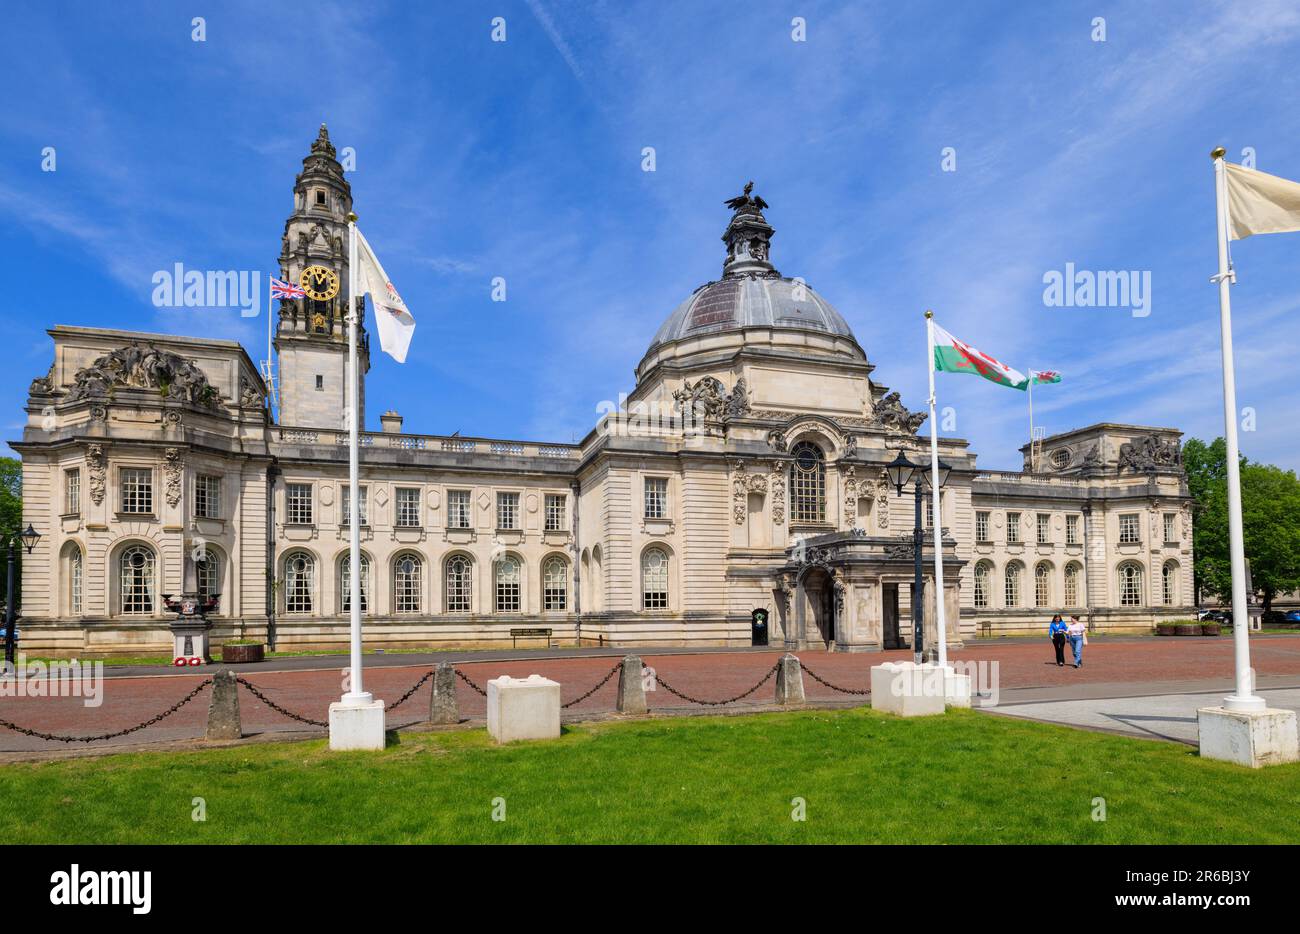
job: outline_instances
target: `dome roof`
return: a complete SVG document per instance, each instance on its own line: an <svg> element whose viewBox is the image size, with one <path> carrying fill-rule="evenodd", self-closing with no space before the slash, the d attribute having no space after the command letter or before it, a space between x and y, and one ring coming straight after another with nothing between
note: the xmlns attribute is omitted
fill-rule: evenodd
<svg viewBox="0 0 1300 934"><path fill-rule="evenodd" d="M844 318L832 305L806 284L786 277L745 277L725 278L702 286L678 306L660 328L650 346L705 334L756 327L817 331L856 340Z"/></svg>

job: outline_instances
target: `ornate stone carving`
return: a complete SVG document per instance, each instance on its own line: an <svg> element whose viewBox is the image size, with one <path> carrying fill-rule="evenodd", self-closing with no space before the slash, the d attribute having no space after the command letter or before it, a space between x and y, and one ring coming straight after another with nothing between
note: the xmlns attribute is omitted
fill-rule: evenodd
<svg viewBox="0 0 1300 934"><path fill-rule="evenodd" d="M54 390L54 365L52 364L45 376L32 379L29 389L29 395L44 394L51 394Z"/></svg>
<svg viewBox="0 0 1300 934"><path fill-rule="evenodd" d="M252 382L245 377L241 376L240 383L240 405L243 407L260 407L262 404L262 395L256 388Z"/></svg>
<svg viewBox="0 0 1300 934"><path fill-rule="evenodd" d="M788 613L791 607L795 589L793 577L788 574L782 574L779 579L778 585L781 593L782 607L783 613Z"/></svg>
<svg viewBox="0 0 1300 934"><path fill-rule="evenodd" d="M1158 468L1181 467L1182 462L1180 447L1176 441L1166 441L1155 435L1148 435L1134 442L1127 442L1121 445L1117 465L1118 471L1122 472L1126 467L1136 472L1155 472Z"/></svg>
<svg viewBox="0 0 1300 934"><path fill-rule="evenodd" d="M1093 469L1098 469L1104 467L1104 458L1101 452L1100 442L1093 444L1086 453L1082 462L1082 468L1086 470Z"/></svg>
<svg viewBox="0 0 1300 934"><path fill-rule="evenodd" d="M768 487L768 480L763 474L748 474L744 464L738 462L735 466L735 472L733 480L733 513L736 525L744 525L748 512L748 494L753 493L766 494Z"/></svg>
<svg viewBox="0 0 1300 934"><path fill-rule="evenodd" d="M788 450L788 442L783 432L774 429L768 433L767 440L770 447L775 451L783 453Z"/></svg>
<svg viewBox="0 0 1300 934"><path fill-rule="evenodd" d="M885 557L889 559L914 559L915 549L914 541L902 539L885 546Z"/></svg>
<svg viewBox="0 0 1300 934"><path fill-rule="evenodd" d="M178 400L209 407L217 401L218 393L195 363L170 352L158 350L152 343L133 343L98 357L90 366L78 371L66 399L70 402L93 398L108 398L116 387L157 389L164 398Z"/></svg>
<svg viewBox="0 0 1300 934"><path fill-rule="evenodd" d="M162 420L165 428L170 429L177 429L181 427L183 421L181 413L172 408L163 413Z"/></svg>
<svg viewBox="0 0 1300 934"><path fill-rule="evenodd" d="M725 408L725 413L728 418L741 417L749 413L751 406L751 402L746 379L742 376L737 381L731 393L726 397Z"/></svg>
<svg viewBox="0 0 1300 934"><path fill-rule="evenodd" d="M101 504L104 498L106 489L106 466L103 448L100 444L92 444L87 447L88 487L92 502L97 506Z"/></svg>
<svg viewBox="0 0 1300 934"><path fill-rule="evenodd" d="M693 384L688 380L684 381L683 388L673 393L673 399L677 404L679 412L689 408L701 414L707 420L723 420L748 414L750 410L750 397L745 379L741 377L737 382L733 391L728 393L721 381L714 377L705 377Z"/></svg>
<svg viewBox="0 0 1300 934"><path fill-rule="evenodd" d="M163 471L165 482L165 495L168 505L174 507L178 504L181 496L181 486L183 462L180 449L175 448L167 448L164 455Z"/></svg>
<svg viewBox="0 0 1300 934"><path fill-rule="evenodd" d="M90 413L89 412L91 420L106 421L108 416L107 407L100 405L91 406Z"/></svg>
<svg viewBox="0 0 1300 934"><path fill-rule="evenodd" d="M772 461L771 468L772 512L773 522L779 526L785 523L785 503L786 499L785 474L784 464L780 461Z"/></svg>
<svg viewBox="0 0 1300 934"><path fill-rule="evenodd" d="M855 457L857 454L857 438L855 435L847 434L844 437L844 457Z"/></svg>
<svg viewBox="0 0 1300 934"><path fill-rule="evenodd" d="M891 392L882 398L876 405L868 424L874 427L882 428L890 432L914 435L928 416L925 412L910 412L903 406L898 392Z"/></svg>

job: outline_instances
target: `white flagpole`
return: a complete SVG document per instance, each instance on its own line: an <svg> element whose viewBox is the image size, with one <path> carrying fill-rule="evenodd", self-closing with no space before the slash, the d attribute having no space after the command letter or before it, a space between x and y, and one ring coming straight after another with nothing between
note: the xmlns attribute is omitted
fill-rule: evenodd
<svg viewBox="0 0 1300 934"><path fill-rule="evenodd" d="M1228 261L1228 211L1224 159L1225 151L1221 146L1211 153L1215 168L1219 274L1212 279L1219 287L1228 500L1235 670L1235 693L1224 698L1224 708L1237 711L1261 711L1267 708L1264 699L1253 694L1249 649L1249 617L1247 603L1243 527L1241 503L1234 365L1230 310L1230 285L1234 277Z"/></svg>
<svg viewBox="0 0 1300 934"><path fill-rule="evenodd" d="M1028 395L1030 438L1030 463L1031 473L1036 472L1036 465L1034 441L1032 393L1032 389L1034 382L1034 371L1029 368L1028 373L1029 380L1027 389Z"/></svg>
<svg viewBox="0 0 1300 934"><path fill-rule="evenodd" d="M273 323L272 312L274 307L272 295L273 285L269 281L268 286L267 328L268 350L266 360L266 372L267 408L273 420L275 416L275 411L273 403L274 394L273 385Z"/></svg>
<svg viewBox="0 0 1300 934"><path fill-rule="evenodd" d="M934 351L935 347L933 313L928 309L925 313L927 328L929 382L929 408L931 463L931 486L933 501L933 520L931 524L934 541L935 571L936 620L938 649L938 664L941 669L947 668L944 580L943 571L941 494L939 479L939 461L937 439Z"/></svg>
<svg viewBox="0 0 1300 934"><path fill-rule="evenodd" d="M348 369L349 483L350 590L350 617L351 665L350 690L343 697L343 703L359 706L371 703L373 696L363 690L362 669L360 529L359 504L359 399L357 346L358 340L357 281L358 274L356 230L356 214L348 214L349 232L348 304L347 315L349 346Z"/></svg>

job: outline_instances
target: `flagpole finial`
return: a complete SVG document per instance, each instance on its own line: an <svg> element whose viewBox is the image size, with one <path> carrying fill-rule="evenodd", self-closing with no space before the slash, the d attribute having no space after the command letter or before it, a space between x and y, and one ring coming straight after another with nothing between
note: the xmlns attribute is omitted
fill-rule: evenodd
<svg viewBox="0 0 1300 934"><path fill-rule="evenodd" d="M927 309L924 314L925 318L929 319L933 318L933 314L932 310Z"/></svg>
<svg viewBox="0 0 1300 934"><path fill-rule="evenodd" d="M349 212L347 216L347 222L355 224L358 219L357 214Z"/></svg>
<svg viewBox="0 0 1300 934"><path fill-rule="evenodd" d="M1226 149L1220 146L1215 148L1210 155L1213 160L1217 160L1223 158L1226 154Z"/></svg>

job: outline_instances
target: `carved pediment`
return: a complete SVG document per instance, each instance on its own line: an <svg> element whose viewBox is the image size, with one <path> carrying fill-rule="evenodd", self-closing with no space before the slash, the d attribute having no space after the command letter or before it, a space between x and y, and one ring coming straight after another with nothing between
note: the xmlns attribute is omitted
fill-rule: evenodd
<svg viewBox="0 0 1300 934"><path fill-rule="evenodd" d="M1120 446L1117 466L1120 473L1127 467L1135 472L1153 472L1161 468L1177 468L1182 466L1181 450L1177 441L1162 439L1155 435L1148 435L1132 442L1126 442Z"/></svg>
<svg viewBox="0 0 1300 934"><path fill-rule="evenodd" d="M78 371L66 398L68 402L109 397L116 388L155 389L165 398L205 406L213 406L219 398L218 390L210 384L206 375L194 362L158 348L151 343L133 343L98 357L90 366Z"/></svg>
<svg viewBox="0 0 1300 934"><path fill-rule="evenodd" d="M887 394L875 406L868 423L872 427L878 427L890 432L915 435L927 417L927 412L910 412L901 402L900 394L896 391Z"/></svg>

